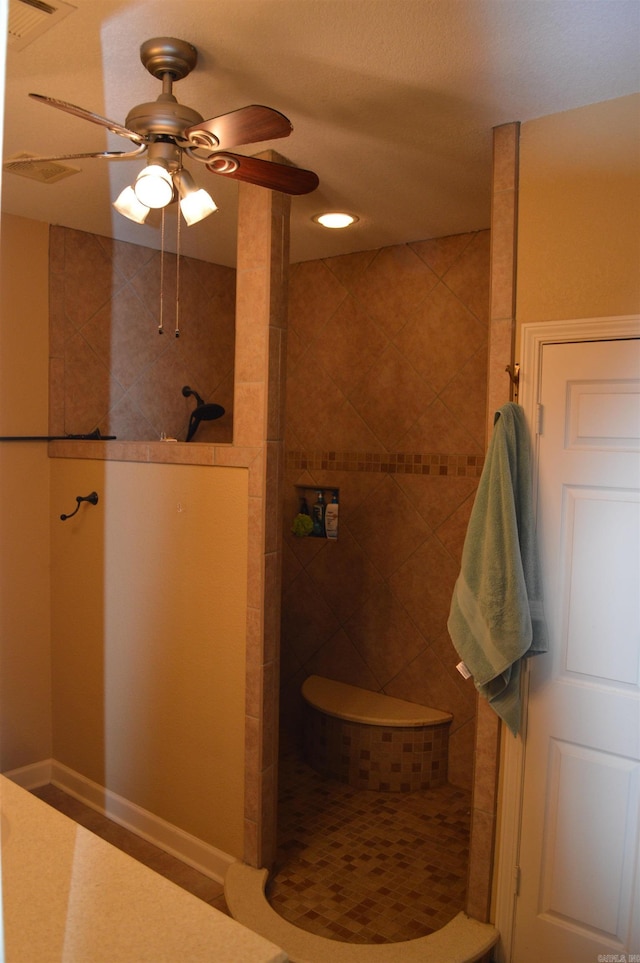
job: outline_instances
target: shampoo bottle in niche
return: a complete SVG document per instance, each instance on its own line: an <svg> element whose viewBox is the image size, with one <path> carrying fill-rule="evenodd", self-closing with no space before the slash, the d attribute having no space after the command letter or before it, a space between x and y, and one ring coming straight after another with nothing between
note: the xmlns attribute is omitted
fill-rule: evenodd
<svg viewBox="0 0 640 963"><path fill-rule="evenodd" d="M325 537L325 514L326 506L322 491L317 491L317 499L312 508L313 535L317 537Z"/></svg>
<svg viewBox="0 0 640 963"><path fill-rule="evenodd" d="M330 503L326 506L325 515L325 525L326 537L332 539L336 539L338 535L338 517L339 505L337 492L334 492Z"/></svg>

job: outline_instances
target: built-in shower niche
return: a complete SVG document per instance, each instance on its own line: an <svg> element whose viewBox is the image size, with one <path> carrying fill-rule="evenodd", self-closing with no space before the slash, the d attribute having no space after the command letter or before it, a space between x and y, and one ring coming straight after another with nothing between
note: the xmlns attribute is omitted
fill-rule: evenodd
<svg viewBox="0 0 640 963"><path fill-rule="evenodd" d="M337 540L339 528L339 515L340 491L338 487L316 486L299 486L295 486L297 513L293 519L292 528L293 534L300 537L320 538L330 540Z"/></svg>

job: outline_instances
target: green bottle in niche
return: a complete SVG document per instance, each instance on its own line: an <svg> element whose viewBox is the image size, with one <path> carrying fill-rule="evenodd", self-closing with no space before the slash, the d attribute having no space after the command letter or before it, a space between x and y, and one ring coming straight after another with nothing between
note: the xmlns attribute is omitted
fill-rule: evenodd
<svg viewBox="0 0 640 963"><path fill-rule="evenodd" d="M318 491L316 501L312 507L313 535L317 537L325 537L325 512L326 506L322 490Z"/></svg>
<svg viewBox="0 0 640 963"><path fill-rule="evenodd" d="M326 506L325 515L325 527L326 537L329 539L336 539L338 535L338 517L339 505L337 492L334 492L330 503Z"/></svg>

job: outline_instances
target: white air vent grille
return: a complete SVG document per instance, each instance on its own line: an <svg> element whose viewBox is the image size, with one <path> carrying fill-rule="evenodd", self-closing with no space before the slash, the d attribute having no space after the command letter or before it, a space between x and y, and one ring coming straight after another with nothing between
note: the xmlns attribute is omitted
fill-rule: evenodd
<svg viewBox="0 0 640 963"><path fill-rule="evenodd" d="M77 8L61 0L16 0L10 0L8 26L8 48L21 50Z"/></svg>
<svg viewBox="0 0 640 963"><path fill-rule="evenodd" d="M74 174L79 173L79 169L65 165L55 161L48 161L29 163L23 163L27 159L36 156L25 151L7 160L3 165L3 171L32 179L42 183L54 183Z"/></svg>

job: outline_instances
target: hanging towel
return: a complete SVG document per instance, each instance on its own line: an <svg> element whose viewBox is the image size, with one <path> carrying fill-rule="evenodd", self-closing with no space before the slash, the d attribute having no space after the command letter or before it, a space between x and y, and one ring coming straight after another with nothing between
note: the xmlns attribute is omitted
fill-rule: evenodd
<svg viewBox="0 0 640 963"><path fill-rule="evenodd" d="M515 735L520 731L521 712L520 673L522 658L547 650L547 637L542 604L533 512L530 443L523 408L508 402L496 412L493 432L465 538L460 572L454 588L448 623L449 633L457 652L471 674L477 688Z"/></svg>

